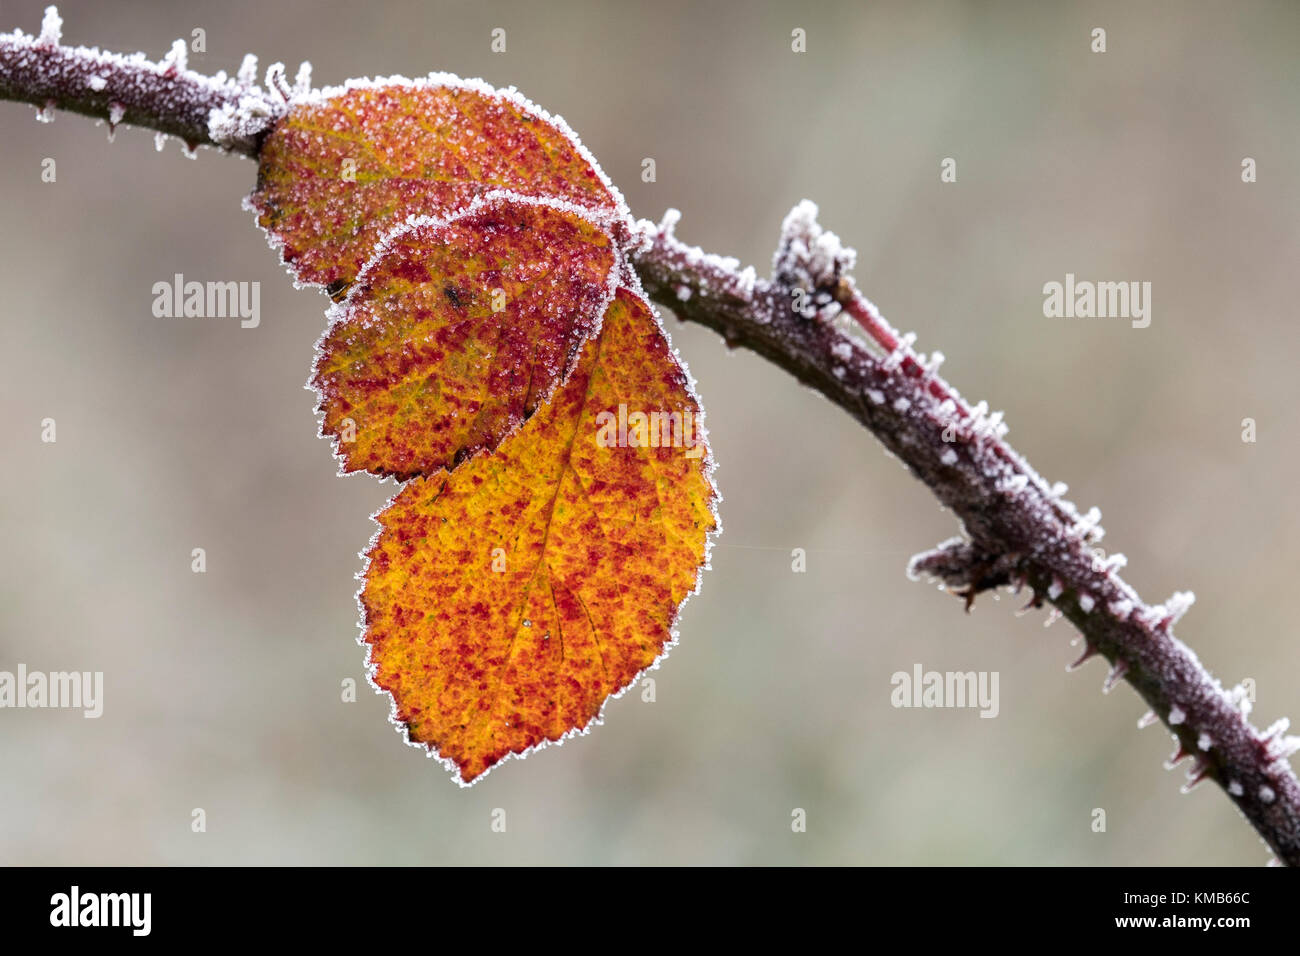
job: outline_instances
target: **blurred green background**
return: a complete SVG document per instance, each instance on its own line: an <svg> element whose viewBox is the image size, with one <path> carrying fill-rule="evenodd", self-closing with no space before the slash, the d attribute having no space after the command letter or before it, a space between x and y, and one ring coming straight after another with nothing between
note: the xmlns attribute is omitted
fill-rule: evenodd
<svg viewBox="0 0 1300 956"><path fill-rule="evenodd" d="M1269 853L1214 785L1181 797L1182 772L1160 769L1173 744L1163 728L1135 729L1144 706L1126 685L1102 697L1103 663L1066 675L1074 632L986 597L967 618L954 598L904 578L907 557L958 531L953 519L852 420L760 359L665 318L707 406L726 529L648 704L635 692L611 703L594 734L504 766L469 791L401 741L362 675L353 574L392 484L338 476L304 386L327 300L294 289L239 201L254 185L253 163L203 150L193 163L141 130L106 131L73 114L39 126L30 107L0 103L0 405L8 433L0 482L0 668L104 670L105 715L95 722L70 711L0 711L0 862L25 864L220 863L1263 864ZM1300 712L1294 569L1300 556L1296 270L1300 257L1300 6L1286 3L1001 4L587 3L96 3L64 2L65 41L162 56L174 38L204 28L208 53L190 55L192 68L233 71L247 50L290 65L310 58L318 85L354 76L446 70L518 87L578 130L641 217L682 209L681 237L767 269L782 215L803 196L821 203L823 224L859 250L859 283L893 322L949 357L943 371L964 394L1006 411L1011 441L1082 507L1098 505L1131 581L1151 601L1191 588L1199 600L1178 631L1225 682L1257 681L1256 722ZM919 663L927 669L999 671L1002 713L891 708L889 675ZM186 278L261 282L261 325L152 317L152 283ZM1065 276L1153 283L1153 321L1044 319L1041 286ZM42 2L5 0L0 30L39 28ZM208 573L190 572L191 548L207 549ZM1107 53L1089 52L1092 27L1107 29ZM39 442L42 418L57 419L57 444ZM957 159L958 182L939 182L942 158ZM492 28L507 29L507 53L489 51ZM1258 183L1241 182L1242 157L1258 161ZM1241 442L1242 418L1257 419L1258 443ZM355 704L339 698L346 677L362 683ZM790 52L793 28L807 30L808 53ZM492 809L507 810L508 833L490 831ZM807 573L790 572L794 547L807 549ZM40 181L43 158L57 159L57 183ZM657 183L640 181L642 158L656 159ZM807 810L807 833L790 832L794 807ZM207 811L207 833L190 832L194 807ZM1092 832L1093 808L1107 811L1107 832Z"/></svg>

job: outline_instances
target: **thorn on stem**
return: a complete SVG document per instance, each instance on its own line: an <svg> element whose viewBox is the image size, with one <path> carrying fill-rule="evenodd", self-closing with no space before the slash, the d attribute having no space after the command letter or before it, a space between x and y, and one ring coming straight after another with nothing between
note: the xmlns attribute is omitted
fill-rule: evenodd
<svg viewBox="0 0 1300 956"><path fill-rule="evenodd" d="M276 62L267 68L265 83L267 89L277 95L284 103L288 102L292 95L292 91L286 79L284 63Z"/></svg>
<svg viewBox="0 0 1300 956"><path fill-rule="evenodd" d="M1121 658L1116 660L1108 674L1103 686L1103 693L1107 695L1129 670L1129 663L1124 659Z"/></svg>
<svg viewBox="0 0 1300 956"><path fill-rule="evenodd" d="M1178 741L1176 749L1171 756L1165 763L1165 769L1172 770L1182 760L1192 755L1184 746L1180 739Z"/></svg>
<svg viewBox="0 0 1300 956"><path fill-rule="evenodd" d="M1187 773L1186 781L1181 788L1181 792L1185 794L1189 793L1210 774L1212 767L1208 761L1198 757Z"/></svg>
<svg viewBox="0 0 1300 956"><path fill-rule="evenodd" d="M1041 609L1044 605L1045 595L1034 587L1030 600L1021 608L1017 611L1017 615L1022 615L1032 610Z"/></svg>
<svg viewBox="0 0 1300 956"><path fill-rule="evenodd" d="M1090 643L1086 643L1085 648L1081 656L1066 668L1066 672L1072 672L1078 668L1089 659L1098 653L1097 647Z"/></svg>

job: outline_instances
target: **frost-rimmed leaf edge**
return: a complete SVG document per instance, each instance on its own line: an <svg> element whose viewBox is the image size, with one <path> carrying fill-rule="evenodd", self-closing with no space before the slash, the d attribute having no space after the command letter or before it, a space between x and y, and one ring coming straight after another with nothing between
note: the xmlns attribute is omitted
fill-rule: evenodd
<svg viewBox="0 0 1300 956"><path fill-rule="evenodd" d="M362 599L373 553L385 529L378 518L392 507L408 482L403 482L382 506L369 516L377 527L363 551L357 552L363 566L354 576L361 584L354 596L358 611L358 644L366 650L363 663L366 680L375 692L389 697L390 709L388 721L401 736L406 745L424 751L426 756L437 761L462 789L471 788L512 759L521 759L552 746L559 747L567 740L588 735L595 727L603 725L608 705L639 685L644 676L659 667L679 642L681 614L691 598L700 592L705 572L712 569L712 552L716 539L723 531L719 507L722 500L715 478L717 463L708 436L705 410L697 391L694 377L674 346L660 314L646 295L635 271L628 265L619 285L635 296L647 309L657 325L670 353L681 369L689 393L699 408L696 424L705 448L701 471L710 493L708 510L714 526L705 536L703 561L695 567L693 584L673 611L667 637L655 658L631 678L625 686L605 696L596 714L584 726L571 728L556 739L545 739L520 751L510 751L467 782L463 777L461 769L452 758L442 756L433 745L411 740L408 723L400 719L396 695L375 682L379 663L373 660L373 647L366 642L366 611ZM474 456L492 453L480 450ZM598 331L589 338L588 343L598 336Z"/></svg>
<svg viewBox="0 0 1300 956"><path fill-rule="evenodd" d="M347 320L352 297L363 287L363 280L390 252L396 239L416 229L438 229L474 215L490 204L504 201L549 208L572 215L601 230L609 239L613 257L606 281L606 292L589 334L582 340L563 373L557 380L538 409L547 405L570 378L582 348L601 333L605 315L619 288L632 270L610 228L612 217L600 217L590 208L563 199L534 197L509 190L493 189L478 196L445 218L412 213L381 236L373 253L359 271L342 300L330 303L326 310L326 326L314 344L311 370L304 388L317 396L313 411L317 418L317 438L330 439L332 456L338 464L337 477L368 476L383 481L392 480L401 485L417 475L405 476L370 471L364 468L347 469L345 456L341 452L341 439L324 431L326 394L314 384L319 362L326 356L325 345L335 328ZM514 435L527 422L522 422L501 435L497 442L486 449L489 453ZM454 468L444 468L449 474Z"/></svg>
<svg viewBox="0 0 1300 956"><path fill-rule="evenodd" d="M507 100L521 110L551 124L569 140L575 151L591 168L613 201L613 208L607 210L615 247L625 252L637 242L636 224L623 195L573 129L561 115L552 114L524 95L514 85L499 89L481 78L464 78L449 72L432 71L424 77L411 78L398 74L388 76L352 78L339 85L323 87L291 95L276 123L283 122L297 106L318 106L356 89L377 89L394 86L416 89L443 89L464 90ZM300 279L284 254L285 242L260 222L261 212L252 201L257 189L243 198L241 207L253 215L255 225L263 234L296 289L315 288L325 293L324 283ZM602 211L597 207L583 207L589 215ZM453 215L466 207L462 206L448 214ZM478 198L496 190L487 190Z"/></svg>

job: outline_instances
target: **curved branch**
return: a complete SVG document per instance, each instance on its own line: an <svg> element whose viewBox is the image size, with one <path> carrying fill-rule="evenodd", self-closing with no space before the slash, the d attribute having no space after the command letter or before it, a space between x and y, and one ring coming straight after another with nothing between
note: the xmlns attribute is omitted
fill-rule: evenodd
<svg viewBox="0 0 1300 956"><path fill-rule="evenodd" d="M67 110L107 121L111 132L120 122L180 138L190 151L202 144L256 157L262 133L284 112L287 88L277 89L276 79L283 85L283 66L276 64L268 75L269 85L281 95L273 98L254 84L255 58L247 57L236 81L223 74L210 77L186 69L186 44L180 39L160 62L151 62L140 52L127 57L90 48L60 45L62 24L55 7L48 8L38 37L16 32L0 36L0 98L28 103L38 108L38 118L51 119L53 109Z"/></svg>
<svg viewBox="0 0 1300 956"><path fill-rule="evenodd" d="M1226 692L1171 630L1192 596L1179 593L1162 605L1148 605L1117 573L1123 558L1098 559L1094 547L1102 534L1096 509L1083 516L1063 497L1064 485L1050 487L1004 439L1005 425L981 403L972 407L937 372L940 354L926 359L911 350L912 336L898 336L850 278L854 255L816 223L816 206L803 202L786 219L770 280L734 260L706 254L674 237L675 210L658 225L642 221L632 256L648 296L683 318L717 330L730 345L748 348L790 373L857 419L961 520L966 535L913 558L908 574L929 576L961 591L968 604L982 591L1003 586L1031 589L1030 607L1049 602L1079 630L1087 645L1080 662L1097 653L1113 664L1105 688L1127 679L1153 710L1139 725L1162 719L1179 742L1168 766L1191 758L1186 790L1208 777L1222 787L1283 863L1300 866L1300 787L1288 759L1300 746L1283 719L1261 733L1248 720L1250 701L1241 687ZM186 69L182 42L161 62L59 45L60 24L51 7L40 36L0 35L0 97L129 123L255 158L261 136L285 109L289 91L278 63L267 73L271 95L254 85L248 58L238 80L206 77Z"/></svg>
<svg viewBox="0 0 1300 956"><path fill-rule="evenodd" d="M1175 735L1179 745L1166 766L1191 758L1184 791L1209 778L1221 786L1282 862L1300 866L1300 787L1288 759L1300 746L1281 719L1261 733L1247 720L1251 703L1243 687L1226 691L1171 629L1193 598L1177 593L1163 605L1149 605L1116 573L1123 557L1101 560L1094 547L1103 535L1096 509L1083 516L1064 497L1065 485L1048 485L1004 439L1006 428L982 403L972 407L936 373L941 355L925 360L911 349L912 336L898 336L848 276L854 255L816 225L814 206L805 202L787 217L771 280L759 280L730 260L706 254L675 239L675 210L658 226L642 223L644 242L633 258L649 296L683 318L716 330L731 344L746 347L789 372L857 419L962 521L966 535L913 558L908 574L925 575L962 590L968 606L978 592L1002 586L1031 589L1030 607L1049 602L1079 630L1087 644L1078 664L1098 653L1112 663L1105 690L1126 679ZM844 328L846 315L867 337Z"/></svg>

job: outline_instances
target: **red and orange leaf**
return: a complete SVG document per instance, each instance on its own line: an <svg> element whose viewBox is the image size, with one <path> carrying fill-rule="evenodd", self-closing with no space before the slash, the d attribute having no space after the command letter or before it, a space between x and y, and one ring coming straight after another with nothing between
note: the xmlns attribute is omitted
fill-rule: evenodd
<svg viewBox="0 0 1300 956"><path fill-rule="evenodd" d="M543 405L570 371L584 342L596 331L617 279L617 253L608 232L570 206L491 193L451 220L415 219L391 235L351 288L346 301L332 310L335 320L322 339L311 384L319 392L323 434L332 435L344 468L406 478L448 468L478 449L491 449Z"/></svg>
<svg viewBox="0 0 1300 956"><path fill-rule="evenodd" d="M453 764L462 783L474 781L502 759L589 728L610 696L627 688L670 645L679 606L696 587L716 523L711 469L695 397L648 303L617 283L636 283L623 252L634 236L623 200L565 124L515 94L448 76L425 81L367 80L297 98L262 143L258 185L248 202L300 282L321 284L337 303L312 372L323 423L348 471L362 469L408 481L383 512L369 552L361 599L371 678L393 698L394 715L412 741Z"/></svg>
<svg viewBox="0 0 1300 956"><path fill-rule="evenodd" d="M681 602L695 589L716 522L710 458L703 444L698 403L649 306L636 294L620 288L604 317L600 334L589 341L568 381L541 410L492 454L479 454L452 471L410 481L377 518L381 528L370 547L361 598L372 680L393 697L394 719L405 725L408 741L453 764L462 783L472 782L504 758L587 729L609 696L625 689L666 651Z"/></svg>
<svg viewBox="0 0 1300 956"><path fill-rule="evenodd" d="M428 80L412 81L399 78L357 81L298 100L267 136L260 151L258 185L248 202L300 281L321 284L335 297L355 278L385 233L412 213L445 218L490 190L503 189L534 197L566 200L619 221L627 216L623 201L569 128L514 92L446 75L431 75Z"/></svg>

